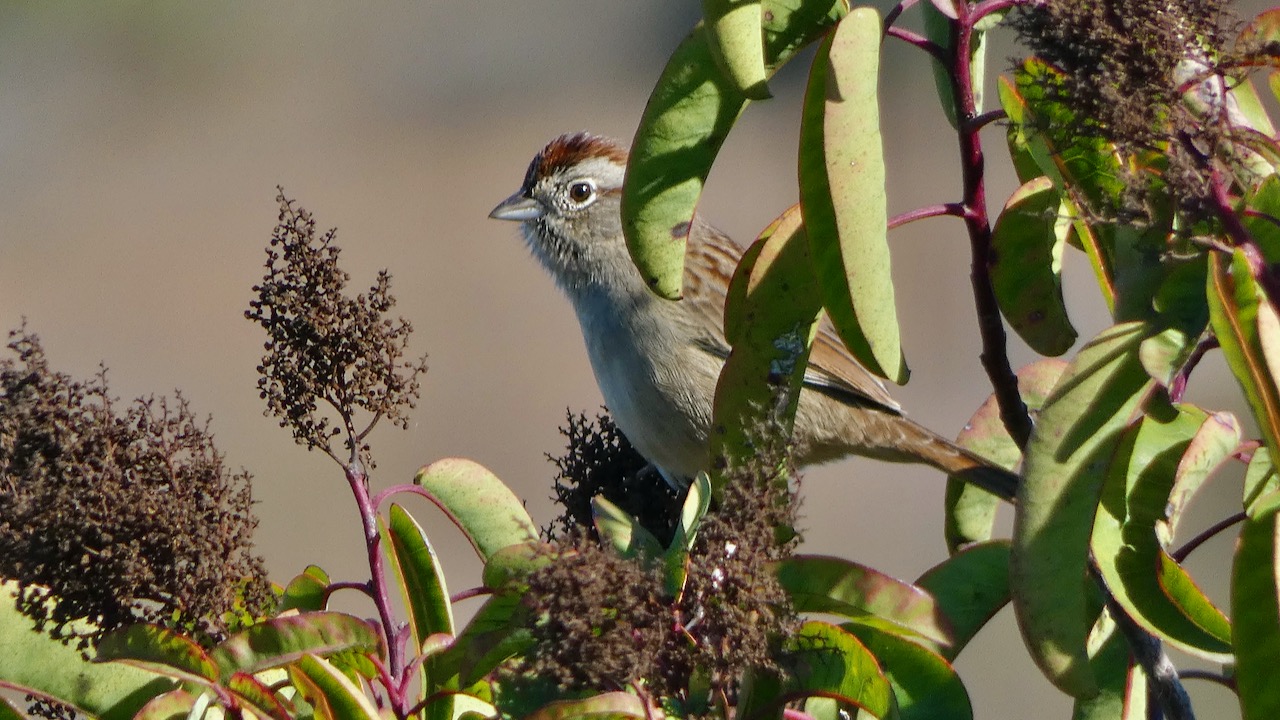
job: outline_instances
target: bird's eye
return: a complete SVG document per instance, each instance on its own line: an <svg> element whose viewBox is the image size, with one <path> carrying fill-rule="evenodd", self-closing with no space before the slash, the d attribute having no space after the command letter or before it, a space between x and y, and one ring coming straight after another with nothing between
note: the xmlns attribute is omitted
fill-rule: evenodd
<svg viewBox="0 0 1280 720"><path fill-rule="evenodd" d="M568 189L568 195L570 200L577 204L584 204L594 198L596 190L594 184L588 181L583 180L572 183Z"/></svg>

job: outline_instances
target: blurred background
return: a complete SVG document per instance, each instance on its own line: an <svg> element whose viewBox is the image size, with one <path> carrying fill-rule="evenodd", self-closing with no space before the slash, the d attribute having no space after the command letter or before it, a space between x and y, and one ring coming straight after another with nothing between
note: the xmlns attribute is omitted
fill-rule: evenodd
<svg viewBox="0 0 1280 720"><path fill-rule="evenodd" d="M0 326L27 326L42 338L53 368L84 378L106 364L113 393L125 399L182 390L198 414L207 414L229 465L253 472L259 527L255 538L274 580L283 584L310 562L322 565L335 579L360 579L366 572L358 520L340 469L317 453L309 454L263 412L254 383L264 335L244 317L276 217L276 185L313 212L321 229L336 226L352 294L366 290L380 267L391 270L398 313L416 326L409 354L430 353L421 401L407 432L384 425L370 438L378 462L374 485L408 482L419 466L443 456L467 456L489 467L516 490L539 525L550 521L552 468L543 455L562 451L565 409L593 414L601 405L570 308L526 252L513 225L487 220L488 210L518 187L531 155L561 132L586 129L628 140L665 59L699 17L697 2L344 2L190 3L121 1L105 3L0 2ZM913 380L895 393L913 417L952 436L987 395L970 292L967 241L959 222L935 218L891 233L900 317ZM809 471L803 483L804 551L848 556L909 580L946 557L941 530L943 478L932 470L853 460ZM710 178L703 213L744 244L795 199L795 150L807 53L773 80L774 100L749 107ZM959 197L956 139L938 108L926 56L892 40L886 47L881 86L891 214ZM1071 706L1030 666L1007 608L957 661L980 718L1066 717ZM454 528L431 507L409 500L442 556L453 592L479 583L479 563ZM1068 300L1082 340L1109 324L1082 255L1067 256ZM1220 358L1212 355L1194 378L1191 400L1247 415ZM1223 536L1197 552L1188 566L1224 606L1232 538ZM1188 535L1239 507L1239 473L1212 483L1186 525ZM1000 127L986 131L992 216L1014 188ZM1195 681L1190 687L1204 718L1239 714L1226 691ZM987 65L1002 70L1018 50L998 32ZM1016 337L1010 337L1015 367L1035 359ZM1263 6L1253 1L1239 9L1244 17Z"/></svg>

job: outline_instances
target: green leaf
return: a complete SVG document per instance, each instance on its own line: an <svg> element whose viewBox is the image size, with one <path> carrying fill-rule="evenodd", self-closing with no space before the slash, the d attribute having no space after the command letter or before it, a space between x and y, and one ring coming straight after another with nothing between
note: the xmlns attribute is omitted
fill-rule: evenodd
<svg viewBox="0 0 1280 720"><path fill-rule="evenodd" d="M1091 548L1098 567L1112 595L1140 627L1178 648L1220 662L1227 660L1230 649L1230 626L1206 599L1187 602L1200 613L1192 617L1186 608L1172 597L1162 582L1162 560L1167 557L1156 526L1164 520L1176 472L1198 431L1209 421L1206 412L1190 406L1182 406L1170 422L1148 417L1126 431L1112 459L1093 526ZM1180 584L1183 592L1203 596L1189 580Z"/></svg>
<svg viewBox="0 0 1280 720"><path fill-rule="evenodd" d="M985 541L991 538L998 508L1002 502L997 496L960 478L950 477L947 482L944 532L949 551L954 554L968 544ZM1011 437L1002 420L998 403L994 395L989 396L969 420L957 437L957 444L1001 467L1012 470L1022 461L1021 450ZM1058 359L1042 359L1020 369L1017 373L1019 395L1033 415L1039 411L1068 364Z"/></svg>
<svg viewBox="0 0 1280 720"><path fill-rule="evenodd" d="M995 540L971 545L927 571L917 580L916 586L931 594L951 629L951 644L946 647L940 646L933 648L948 660L954 660L960 652L977 633L1010 599L1009 580L1009 564L1010 546L1008 540Z"/></svg>
<svg viewBox="0 0 1280 720"><path fill-rule="evenodd" d="M97 648L97 661L118 661L184 680L207 684L219 680L219 669L201 646L190 638L156 625L137 623L112 632L103 637Z"/></svg>
<svg viewBox="0 0 1280 720"><path fill-rule="evenodd" d="M664 298L677 299L681 294L686 236L709 171L724 141L748 100L720 70L713 58L709 35L700 24L674 51L648 101L631 148L622 200L623 225L628 247L648 285ZM761 3L765 66L769 76L801 48L817 39L848 10L847 0L802 3L795 0L766 0Z"/></svg>
<svg viewBox="0 0 1280 720"><path fill-rule="evenodd" d="M1277 522L1277 512L1280 508L1280 494L1273 493L1255 504L1255 511L1244 524L1235 558L1231 589L1233 618L1235 626L1233 642L1236 658L1235 678L1244 720L1271 720L1280 716L1280 684L1275 681L1280 662L1280 569L1278 550L1280 526Z"/></svg>
<svg viewBox="0 0 1280 720"><path fill-rule="evenodd" d="M928 720L938 718L950 720L966 720L973 717L970 701L965 687L949 662L931 650L898 635L877 628L845 623L842 628L857 637L877 659L892 687L900 720Z"/></svg>
<svg viewBox="0 0 1280 720"><path fill-rule="evenodd" d="M1156 533L1163 545L1169 546L1176 535L1178 524L1189 501L1213 472L1231 459L1242 441L1242 431L1238 421L1230 412L1209 413L1192 438L1178 462L1162 517L1157 520Z"/></svg>
<svg viewBox="0 0 1280 720"><path fill-rule="evenodd" d="M1062 255L1067 235L1071 232L1071 219L1063 214L1061 196L1047 176L1041 176L1028 182L1014 192L997 219L992 236L994 260L991 267L992 283L1001 311L1019 336L1037 353L1049 356L1062 355L1074 344L1077 334L1068 317L1062 294Z"/></svg>
<svg viewBox="0 0 1280 720"><path fill-rule="evenodd" d="M952 630L931 596L921 589L869 567L842 558L810 555L798 555L778 562L775 567L776 578L791 599L796 611L835 614L857 620L869 615L889 622L903 631L919 636L939 647L949 647L953 640Z"/></svg>
<svg viewBox="0 0 1280 720"><path fill-rule="evenodd" d="M593 521L600 537L613 546L622 557L629 558L641 557L656 558L662 555L662 548L655 536L636 519L602 496L596 495L592 500Z"/></svg>
<svg viewBox="0 0 1280 720"><path fill-rule="evenodd" d="M438 633L454 634L454 620L445 578L437 557L424 531L414 518L401 506L393 503L389 508L387 525L384 536L390 541L386 544L402 591L415 641L419 646L431 635Z"/></svg>
<svg viewBox="0 0 1280 720"><path fill-rule="evenodd" d="M4 697L0 697L0 720L26 720L26 714L20 711L11 701Z"/></svg>
<svg viewBox="0 0 1280 720"><path fill-rule="evenodd" d="M314 708L316 720L381 720L381 716L364 691L329 662L312 655L304 655L289 666L289 674L292 682L301 692L303 696Z"/></svg>
<svg viewBox="0 0 1280 720"><path fill-rule="evenodd" d="M192 717L200 717L193 714L196 705L197 697L184 690L178 689L158 695L149 701L134 715L132 720L187 720ZM24 716L19 716L18 720L23 720Z"/></svg>
<svg viewBox="0 0 1280 720"><path fill-rule="evenodd" d="M279 609L280 613L295 609L305 611L324 610L326 604L328 587L330 583L329 577L325 571L316 565L309 565L304 571L293 579L284 590Z"/></svg>
<svg viewBox="0 0 1280 720"><path fill-rule="evenodd" d="M1241 214L1240 219L1251 236L1257 244L1268 263L1280 263L1280 176L1268 176L1248 199L1247 208L1248 212ZM1280 79L1280 72L1275 76Z"/></svg>
<svg viewBox="0 0 1280 720"><path fill-rule="evenodd" d="M576 720L580 719L601 720L622 720L661 717L661 711L656 708L646 708L644 703L637 695L619 691L605 693L578 700L563 700L550 703L529 715L524 720Z"/></svg>
<svg viewBox="0 0 1280 720"><path fill-rule="evenodd" d="M104 664L85 661L77 650L32 629L31 621L17 612L12 598L18 587L14 581L2 581L0 585L0 672L0 685L17 688L73 705L103 720L126 720L133 717L150 699L175 688L176 684L172 678L157 675L139 668L116 663Z"/></svg>
<svg viewBox="0 0 1280 720"><path fill-rule="evenodd" d="M492 596L480 608L449 648L430 657L426 662L428 674L434 686L458 689L472 685L496 668L502 661L530 646L532 638L520 615L522 594L517 592L503 592Z"/></svg>
<svg viewBox="0 0 1280 720"><path fill-rule="evenodd" d="M774 222L746 252L729 286L725 312L726 335L733 347L718 382L715 399L710 452L713 468L737 467L758 457L760 440L751 431L763 419L790 434L812 340L816 331L821 301L813 284L808 242L798 206L793 206ZM722 470L712 478L714 492L726 480Z"/></svg>
<svg viewBox="0 0 1280 720"><path fill-rule="evenodd" d="M852 11L823 42L812 66L802 116L799 169L800 201L824 304L836 330L855 357L873 372L902 385L910 375L901 348L887 240L887 212L883 147L880 131L877 88L882 23L876 10L862 6Z"/></svg>
<svg viewBox="0 0 1280 720"><path fill-rule="evenodd" d="M874 656L856 637L840 627L819 621L808 621L788 641L784 650L785 680L767 673L751 672L743 680L736 717L748 718L765 717L765 713L780 711L783 703L809 697L827 697L842 703L847 707L859 707L877 718L889 718L894 710L893 690Z"/></svg>
<svg viewBox="0 0 1280 720"><path fill-rule="evenodd" d="M554 561L556 551L554 547L540 542L526 542L507 547L491 555L482 572L482 581L485 587L495 591L501 591L520 581L536 570Z"/></svg>
<svg viewBox="0 0 1280 720"><path fill-rule="evenodd" d="M1146 676L1138 665L1131 662L1130 647L1111 619L1105 615L1095 627L1090 639L1090 661L1094 674L1099 680L1099 693L1091 698L1076 700L1073 710L1072 720L1147 720L1149 702Z"/></svg>
<svg viewBox="0 0 1280 720"><path fill-rule="evenodd" d="M1211 253L1208 293L1211 323L1228 364L1243 389L1271 456L1275 458L1280 450L1280 394L1275 381L1275 361L1280 358L1280 347L1275 310L1253 278L1243 251L1235 250L1229 263L1221 253Z"/></svg>
<svg viewBox="0 0 1280 720"><path fill-rule="evenodd" d="M306 655L329 655L351 650L366 653L382 653L382 643L380 633L367 622L348 614L326 611L275 618L261 622L233 635L213 649L210 654L220 669L224 680L236 672L254 673L291 663Z"/></svg>
<svg viewBox="0 0 1280 720"><path fill-rule="evenodd" d="M986 41L987 31L998 25L1006 13L998 12L987 15L975 26L970 38L970 74L973 79L972 88L975 114L982 112ZM920 6L923 14L925 37L939 46L949 58L954 55L951 39L955 20L945 14L932 2L921 2ZM956 102L952 83L953 75L935 56L931 58L935 86L943 111L953 128L958 127Z"/></svg>
<svg viewBox="0 0 1280 720"><path fill-rule="evenodd" d="M253 709L257 714L276 720L290 720L293 716L293 708L285 703L266 685L253 676L245 673L238 673L232 675L226 683L226 689L237 699L242 703Z"/></svg>
<svg viewBox="0 0 1280 720"><path fill-rule="evenodd" d="M1280 489L1280 478L1270 458L1270 453L1266 447L1258 447L1254 451L1245 476L1243 506L1246 512L1251 511L1257 501L1265 495Z"/></svg>
<svg viewBox="0 0 1280 720"><path fill-rule="evenodd" d="M1154 384L1137 358L1140 344L1150 332L1145 324L1130 323L1110 327L1080 350L1046 402L1027 448L1014 523L1011 563L1011 585L1015 612L1033 658L1047 678L1063 691L1077 697L1090 697L1098 690L1089 666L1085 645L1092 620L1084 584L1093 519L1110 453Z"/></svg>
<svg viewBox="0 0 1280 720"><path fill-rule="evenodd" d="M701 472L690 485L682 510L680 523L676 527L671 544L663 558L666 579L665 588L668 594L676 598L680 597L687 577L690 552L696 537L697 528L709 509L712 495L712 488L708 476Z"/></svg>
<svg viewBox="0 0 1280 720"><path fill-rule="evenodd" d="M503 548L538 538L538 530L519 499L504 483L488 470L475 462L460 458L445 458L420 469L414 481L426 490L436 504L464 533L482 560L487 560L491 554Z"/></svg>
<svg viewBox="0 0 1280 720"><path fill-rule="evenodd" d="M748 99L762 100L771 97L767 84L768 73L765 64L762 24L763 16L760 0L703 0L704 23L708 37L708 46L718 66L735 90Z"/></svg>

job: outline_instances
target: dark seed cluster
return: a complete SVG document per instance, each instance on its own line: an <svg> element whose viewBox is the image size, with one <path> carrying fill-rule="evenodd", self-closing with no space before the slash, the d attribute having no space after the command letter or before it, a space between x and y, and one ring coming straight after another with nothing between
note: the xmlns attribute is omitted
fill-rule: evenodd
<svg viewBox="0 0 1280 720"><path fill-rule="evenodd" d="M257 522L251 512L250 475L227 471L204 422L197 421L180 394L174 402L148 397L119 409L109 393L104 371L84 383L50 369L38 338L24 331L10 333L8 348L16 357L0 359L0 576L18 581L17 608L52 636L86 650L110 630L137 622L149 622L186 632L207 643L218 639L243 619L263 616L273 601L261 558L252 553L250 539Z"/></svg>
<svg viewBox="0 0 1280 720"><path fill-rule="evenodd" d="M514 679L552 681L564 692L643 687L657 696L700 705L708 699L688 697L692 677L706 678L710 692L733 698L745 671L781 672L779 662L782 643L797 627L796 616L774 575L771 564L791 554L798 540L795 532L796 502L787 481L791 471L778 427L758 430L760 453L750 462L732 471L715 507L702 521L688 559L686 580L676 598L667 593L667 570L650 558L623 558L588 532L589 512L560 537L557 559L531 574L523 603L528 613L535 646L511 670L508 687ZM569 438L590 438L616 450L615 442L625 442L607 416L590 425L583 417L570 418ZM614 467L609 461L593 464L583 459L597 457L571 445L569 460L559 462L562 471L588 466L598 473ZM617 468L630 473L639 461L633 459ZM592 482L609 485L602 474Z"/></svg>
<svg viewBox="0 0 1280 720"><path fill-rule="evenodd" d="M1209 172L1216 158L1229 167L1235 142L1242 139L1220 98L1198 104L1188 99L1188 92L1200 88L1212 95L1235 81L1228 74L1239 61L1223 53L1224 39L1235 25L1221 0L1099 0L1087 2L1052 1L1026 4L1010 18L1022 40L1036 55L1062 74L1060 80L1045 87L1051 98L1070 108L1075 119L1071 126L1040 128L1068 146L1072 135L1099 136L1113 142L1122 154L1132 159L1150 151L1164 151L1169 166L1137 174L1122 166L1128 191L1115 207L1091 208L1095 211L1120 213L1123 219L1140 219L1150 214L1145 206L1153 190L1167 191L1183 210L1200 217L1209 193Z"/></svg>
<svg viewBox="0 0 1280 720"><path fill-rule="evenodd" d="M390 275L382 270L368 292L353 299L343 294L349 275L337 266L340 250L334 243L335 229L318 236L312 215L279 192L279 220L267 250L266 273L245 316L261 325L268 333L258 386L268 405L267 414L278 417L282 427L290 427L297 443L323 450L340 463L355 460L357 451L371 467L364 439L375 423L384 418L402 427L407 427L407 410L413 408L419 393L419 375L426 370L425 357L407 361L403 358L412 326L402 318L392 320L385 315L397 302L389 290ZM334 437L343 434L351 458L341 458L331 444ZM369 419L357 421L356 413L366 412ZM337 427L327 410L337 413Z"/></svg>
<svg viewBox="0 0 1280 720"><path fill-rule="evenodd" d="M631 445L608 414L598 415L593 422L584 414L575 415L569 412L566 425L559 429L568 441L565 453L559 457L547 456L557 467L553 500L565 511L544 531L548 538L570 537L582 530L598 541L592 519L592 498L602 496L635 518L664 544L671 540L682 499Z"/></svg>

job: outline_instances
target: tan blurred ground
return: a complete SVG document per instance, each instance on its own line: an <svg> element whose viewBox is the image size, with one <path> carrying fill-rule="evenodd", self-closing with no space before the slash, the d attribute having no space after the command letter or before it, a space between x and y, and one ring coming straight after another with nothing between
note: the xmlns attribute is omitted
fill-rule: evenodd
<svg viewBox="0 0 1280 720"><path fill-rule="evenodd" d="M263 337L243 316L275 217L275 186L280 183L327 227L336 225L354 290L363 290L382 266L392 270L399 311L417 327L411 349L431 353L422 402L407 433L384 427L371 438L379 461L374 484L404 483L421 464L449 454L475 458L513 485L540 524L550 520L550 468L542 453L558 451L565 408L591 411L600 404L570 311L518 241L513 226L486 220L487 210L517 187L529 158L549 137L582 128L628 138L666 56L696 19L696 3L486 2L0 3L0 325L13 329L25 315L57 368L84 376L107 364L114 393L126 398L181 388L199 413L207 413L229 462L253 472L261 526L256 539L275 579L282 582L313 561L341 580L361 577L363 551L353 507L337 467L306 453L261 412L254 372ZM914 378L896 393L915 418L952 435L986 395L968 286L967 247L959 224L935 219L894 232L892 240L904 341ZM910 580L944 556L939 522L942 478L932 471L855 461L809 472L805 483L806 551L850 556ZM774 81L775 101L750 108L711 179L704 212L744 243L794 199L794 150L803 75L798 67ZM883 102L892 212L953 199L958 189L955 143L938 111L924 57L895 43L888 47ZM1006 611L958 662L980 718L1066 716L1070 705L1031 669ZM442 554L455 591L478 581L478 565L450 524L412 502ZM1070 300L1082 338L1105 325L1103 309L1080 256L1069 256ZM1222 602L1229 540L1207 546L1192 565ZM1012 189L1000 129L987 134L994 212ZM1199 376L1198 399L1215 408L1232 401L1236 390L1218 363ZM1237 712L1222 692L1192 685L1204 717L1231 717ZM1228 481L1211 490L1200 520L1234 509L1239 486ZM1014 50L998 42L988 62L1000 68ZM1015 361L1032 358L1015 338Z"/></svg>

